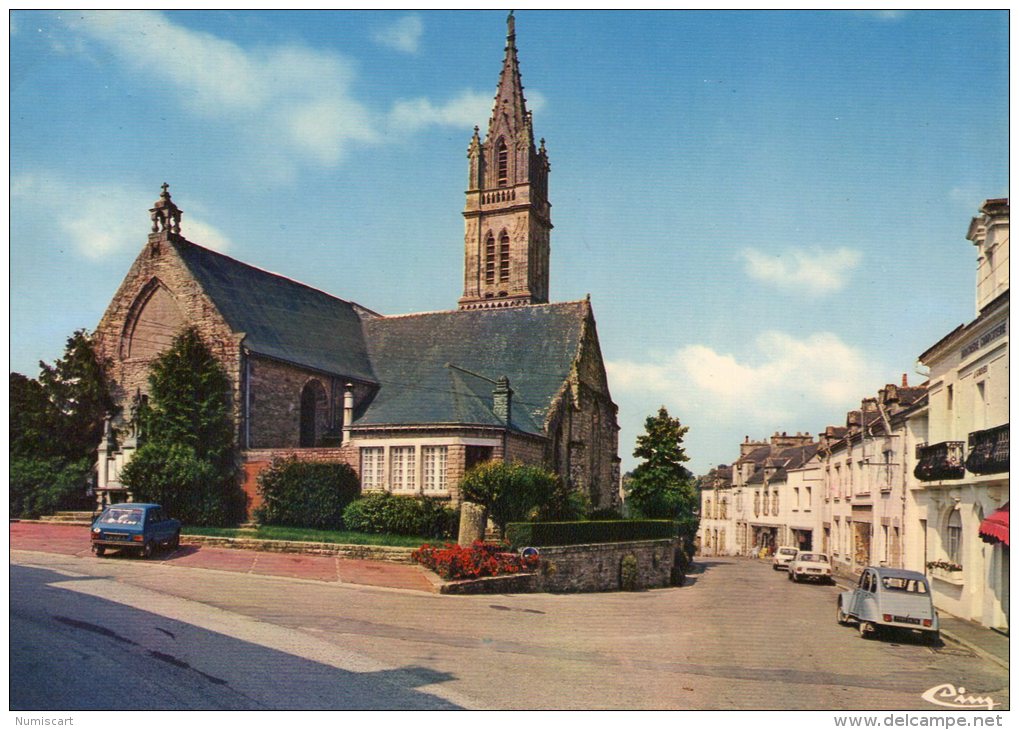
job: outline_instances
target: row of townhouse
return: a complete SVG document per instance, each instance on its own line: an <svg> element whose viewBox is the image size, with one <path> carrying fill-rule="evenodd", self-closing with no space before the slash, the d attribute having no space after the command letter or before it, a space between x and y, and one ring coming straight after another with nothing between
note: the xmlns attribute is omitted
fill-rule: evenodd
<svg viewBox="0 0 1019 730"><path fill-rule="evenodd" d="M911 387L904 374L899 384L887 384L846 414L844 425L829 425L817 435L777 433L765 441L743 440L737 461L716 467L698 481L701 492L700 554L760 556L784 545L826 552L838 572L854 576L869 564L902 567L926 573L931 579L936 605L949 613L1007 631L1009 603L1008 469L1009 465L1008 364L1008 199L987 200L966 235L977 249L977 316L968 324L960 325L920 356L920 365L927 370L927 382Z"/></svg>

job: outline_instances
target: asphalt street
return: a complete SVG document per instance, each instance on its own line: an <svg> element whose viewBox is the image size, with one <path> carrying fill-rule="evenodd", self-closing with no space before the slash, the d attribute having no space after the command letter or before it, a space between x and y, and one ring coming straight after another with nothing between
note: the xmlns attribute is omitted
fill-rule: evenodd
<svg viewBox="0 0 1019 730"><path fill-rule="evenodd" d="M13 550L11 572L11 709L725 709L938 710L920 696L931 687L950 682L1008 707L1008 672L955 645L932 647L908 637L871 641L834 622L836 587L794 584L762 562L728 558L704 558L685 586L631 594L455 596L176 566L172 562L112 561L79 556Z"/></svg>

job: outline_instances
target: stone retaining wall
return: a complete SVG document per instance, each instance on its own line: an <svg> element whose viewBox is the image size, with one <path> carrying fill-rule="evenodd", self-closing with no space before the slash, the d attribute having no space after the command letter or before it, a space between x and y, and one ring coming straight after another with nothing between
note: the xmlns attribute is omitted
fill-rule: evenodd
<svg viewBox="0 0 1019 730"><path fill-rule="evenodd" d="M181 538L183 543L207 545L211 547L223 547L239 549L260 550L272 552L329 555L351 559L375 560L399 563L413 563L410 556L415 548L372 545L356 545L245 538L222 537L184 534Z"/></svg>
<svg viewBox="0 0 1019 730"><path fill-rule="evenodd" d="M637 564L635 590L670 586L676 541L670 539L661 540L540 547L541 567L533 582L535 592L588 592L617 591L623 589L622 564L624 558L631 555L635 557Z"/></svg>

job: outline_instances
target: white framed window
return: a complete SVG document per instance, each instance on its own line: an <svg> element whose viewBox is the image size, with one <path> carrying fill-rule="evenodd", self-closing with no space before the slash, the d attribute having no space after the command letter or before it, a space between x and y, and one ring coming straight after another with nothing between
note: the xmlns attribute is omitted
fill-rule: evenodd
<svg viewBox="0 0 1019 730"><path fill-rule="evenodd" d="M953 510L949 516L947 523L947 535L946 546L949 561L957 564L961 564L961 548L962 522L959 510Z"/></svg>
<svg viewBox="0 0 1019 730"><path fill-rule="evenodd" d="M416 487L416 477L415 446L399 446L390 448L390 486L393 491L413 491Z"/></svg>
<svg viewBox="0 0 1019 730"><path fill-rule="evenodd" d="M364 490L380 489L384 488L384 475L383 471L384 461L384 447L364 447L360 449L361 465L361 485Z"/></svg>
<svg viewBox="0 0 1019 730"><path fill-rule="evenodd" d="M422 451L422 483L423 491L427 493L447 492L447 476L446 472L447 452L447 446L423 446Z"/></svg>

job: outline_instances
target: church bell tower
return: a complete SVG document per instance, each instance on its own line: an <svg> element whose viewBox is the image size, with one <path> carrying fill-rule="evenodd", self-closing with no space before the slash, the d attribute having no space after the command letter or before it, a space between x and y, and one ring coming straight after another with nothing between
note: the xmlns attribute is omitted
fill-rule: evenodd
<svg viewBox="0 0 1019 730"><path fill-rule="evenodd" d="M469 179L465 210L465 238L464 293L459 302L459 309L508 307L549 302L550 207L548 196L548 173L550 168L543 138L535 147L531 114L526 108L515 43L514 16L508 16L506 49L493 109L484 142L476 126L468 149Z"/></svg>

